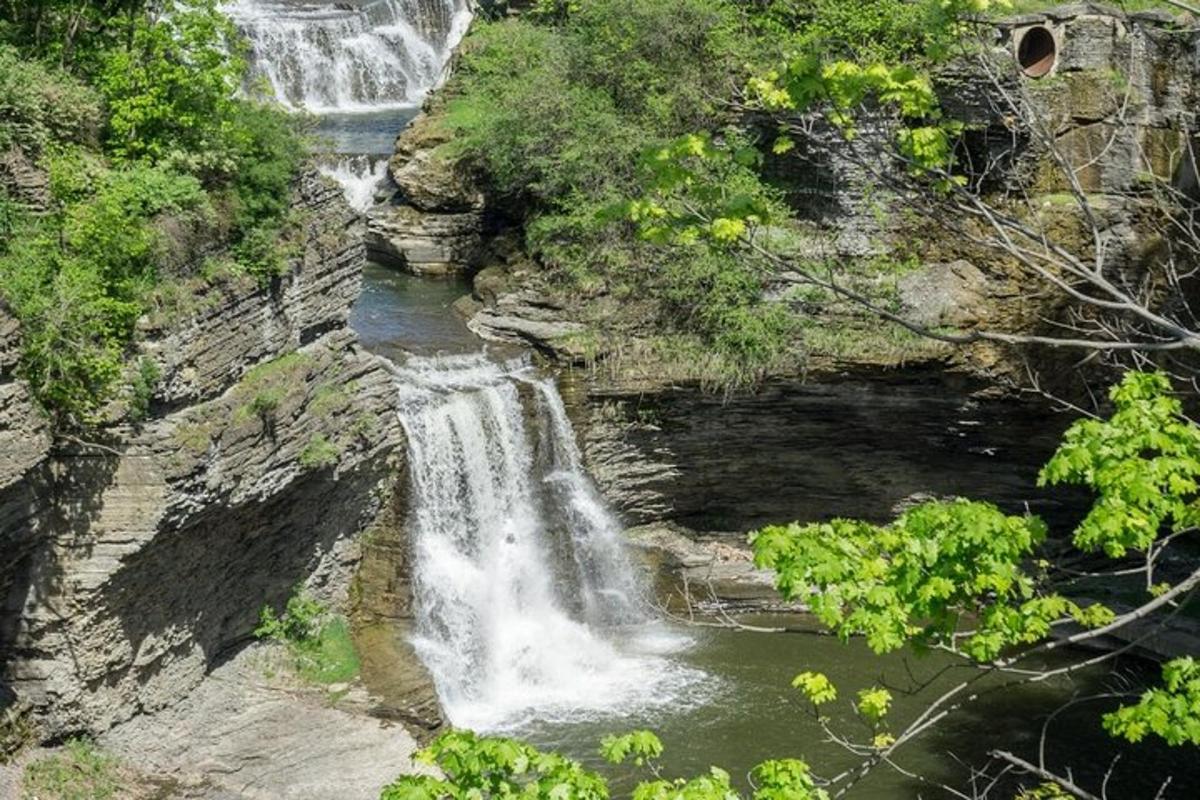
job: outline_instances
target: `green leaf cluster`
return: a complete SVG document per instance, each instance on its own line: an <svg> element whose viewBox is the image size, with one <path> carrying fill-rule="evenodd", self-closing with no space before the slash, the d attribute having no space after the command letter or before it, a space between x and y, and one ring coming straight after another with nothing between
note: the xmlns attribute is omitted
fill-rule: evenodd
<svg viewBox="0 0 1200 800"><path fill-rule="evenodd" d="M1168 661L1162 668L1163 687L1148 690L1135 705L1121 708L1105 716L1104 727L1112 734L1136 743L1150 734L1159 736L1172 746L1187 744L1200 745L1200 664L1191 656Z"/></svg>
<svg viewBox="0 0 1200 800"><path fill-rule="evenodd" d="M417 760L437 767L444 777L405 774L384 789L380 800L491 800L495 798L525 798L529 800L607 800L611 795L606 781L577 762L557 754L543 752L513 739L479 736L471 731L445 732L417 756ZM828 794L817 786L807 764L797 759L766 761L753 769L754 800L828 800ZM742 795L732 788L729 773L712 766L707 773L691 779L657 779L637 784L632 793L632 800L741 800ZM632 756L639 765L659 756L663 747L655 735L647 731L637 731L626 735L605 737L600 753L612 763L621 763Z"/></svg>
<svg viewBox="0 0 1200 800"><path fill-rule="evenodd" d="M926 644L951 643L963 615L977 616L979 625L964 647L978 659L994 658L1005 645L1040 638L1051 622L1073 605L1060 597L1038 595L1034 578L1023 570L1022 563L1044 539L1047 529L1035 516L1008 516L991 504L962 500L930 502L917 506L886 527L844 518L825 523L768 527L751 536L758 566L775 570L777 586L786 598L804 600L821 621L843 636L864 635L875 652L888 652L913 641Z"/></svg>
<svg viewBox="0 0 1200 800"><path fill-rule="evenodd" d="M1048 531L1038 517L1007 515L991 504L961 500L927 502L910 509L888 526L841 518L824 523L767 527L751 535L757 566L775 570L777 587L786 599L802 599L825 625L844 637L861 634L876 652L892 651L908 643L948 647L983 663L996 660L1006 648L1044 641L1054 624L1069 621L1085 628L1101 628L1115 621L1114 611L1100 604L1083 606L1056 590L1045 560L1037 558ZM1197 481L1200 476L1200 427L1186 417L1166 375L1131 371L1111 390L1112 412L1107 418L1084 419L1073 424L1040 476L1043 484L1081 484L1097 492L1096 503L1075 532L1075 545L1119 558L1133 551L1148 552L1162 536L1193 531L1197 525ZM1146 692L1138 703L1105 716L1108 731L1136 742L1153 733L1171 744L1200 743L1200 663L1185 657L1164 665L1163 686ZM892 700L885 690L873 688L859 691L857 711L878 730ZM835 700L838 692L824 675L804 671L793 682L815 706ZM1150 586L1150 595L1159 597L1171 584ZM886 747L893 739L877 732L876 746Z"/></svg>
<svg viewBox="0 0 1200 800"><path fill-rule="evenodd" d="M642 767L646 762L659 757L663 751L663 745L657 736L649 731L641 730L622 735L611 735L604 737L601 743L601 754L609 763L620 764L632 757L635 764Z"/></svg>
<svg viewBox="0 0 1200 800"><path fill-rule="evenodd" d="M445 777L441 779L428 776L402 776L383 790L380 800L438 800L445 797L460 800L487 800L491 798L521 798L553 800L608 800L608 789L603 779L577 762L557 754L544 753L528 745L509 739L494 737L481 737L469 731L452 731L442 735L417 756L418 760L438 767Z"/></svg>
<svg viewBox="0 0 1200 800"><path fill-rule="evenodd" d="M1109 392L1115 411L1108 419L1082 419L1071 426L1058 450L1039 475L1041 485L1076 484L1096 491L1097 499L1075 533L1074 543L1083 550L1101 550L1111 557L1123 557L1129 550L1146 551L1163 531L1178 532L1200 525L1200 498L1196 495L1200 479L1200 428L1185 417L1180 400L1170 395L1170 381L1163 374L1131 372Z"/></svg>

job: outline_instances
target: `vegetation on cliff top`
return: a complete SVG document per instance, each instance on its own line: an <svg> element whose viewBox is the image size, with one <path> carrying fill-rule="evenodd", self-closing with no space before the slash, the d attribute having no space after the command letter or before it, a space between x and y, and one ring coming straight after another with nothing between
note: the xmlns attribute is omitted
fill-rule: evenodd
<svg viewBox="0 0 1200 800"><path fill-rule="evenodd" d="M290 187L305 151L294 122L277 109L237 96L247 68L239 36L212 0L116 3L93 0L81 3L4 4L0 14L0 150L49 176L45 190L6 182L0 190L0 297L22 323L23 350L19 371L60 426L87 426L145 370L132 370L126 362L137 324L156 285L217 269L232 269L266 280L277 274L285 261L279 240L287 225Z"/></svg>
<svg viewBox="0 0 1200 800"><path fill-rule="evenodd" d="M747 65L766 63L784 47L782 2L762 8L723 0L596 0L572 5L570 14L550 3L533 15L477 24L464 43L458 68L446 91L445 123L456 133L447 154L478 170L511 207L527 207L527 245L557 280L589 293L606 292L623 301L654 301L656 318L666 330L698 337L704 348L725 358L744 379L786 354L793 325L784 310L761 301L768 276L743 260L697 248L666 251L641 239L619 212L620 203L641 192L648 177L640 167L641 155L695 129L725 130L731 119L725 102L745 78ZM777 197L756 175L752 164L736 164L720 176L760 204L778 203Z"/></svg>

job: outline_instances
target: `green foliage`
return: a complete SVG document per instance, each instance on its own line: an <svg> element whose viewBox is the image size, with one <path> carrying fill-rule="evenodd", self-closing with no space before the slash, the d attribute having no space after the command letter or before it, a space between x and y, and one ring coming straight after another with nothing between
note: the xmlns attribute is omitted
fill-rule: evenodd
<svg viewBox="0 0 1200 800"><path fill-rule="evenodd" d="M16 144L50 173L50 212L34 217L7 195L0 200L0 294L23 325L21 372L61 428L99 423L125 376L132 378L130 414L139 416L147 375L124 364L150 294L162 280L185 278L197 265L196 241L227 249L242 270L264 281L282 272L286 259L280 240L286 226L291 184L305 151L296 125L280 111L236 97L245 68L240 40L213 0L153 4L100 2L13 4L0 7L0 36L14 43L0 47L0 151ZM74 75L37 59L56 56ZM101 130L108 149L98 147Z"/></svg>
<svg viewBox="0 0 1200 800"><path fill-rule="evenodd" d="M64 72L37 62L23 60L15 48L0 43L0 153L14 146L22 148L29 156L38 156L52 144L73 143L82 144L92 141L98 133L101 117L100 100L94 90Z"/></svg>
<svg viewBox="0 0 1200 800"><path fill-rule="evenodd" d="M284 613L279 615L269 606L264 606L260 613L260 623L254 632L256 637L276 641L286 646L298 675L304 680L317 684L343 683L354 679L359 674L360 662L352 641L349 628L344 619L330 613L326 607L302 591L298 590L287 602Z"/></svg>
<svg viewBox="0 0 1200 800"><path fill-rule="evenodd" d="M242 44L230 20L217 10L216 0L166 0L155 11L137 17L128 33L128 46L107 50L97 82L109 109L107 136L110 149L121 158L161 160L170 158L199 159L201 168L225 172L234 165L222 162L229 121L236 105L234 97L246 68L241 52Z"/></svg>
<svg viewBox="0 0 1200 800"><path fill-rule="evenodd" d="M616 296L636 296L662 305L654 321L676 334L696 337L702 348L744 365L743 375L753 374L784 354L792 327L783 308L766 308L762 299L767 275L730 252L704 253L698 248L660 249L649 244L617 209L630 197L641 196L654 176L640 167L642 153L657 151L688 131L722 129L727 115L722 102L744 79L746 64L771 57L783 43L765 36L749 21L741 4L724 0L593 0L576 4L546 4L543 14L478 25L464 44L459 68L447 91L450 97L441 121L455 136L441 153L483 173L497 193L515 198L530 209L526 243L558 280L578 286L603 287ZM753 169L741 168L721 175L745 186L745 193L768 198Z"/></svg>
<svg viewBox="0 0 1200 800"><path fill-rule="evenodd" d="M12 222L14 234L0 250L0 292L22 324L22 373L43 405L55 411L61 422L86 423L110 399L123 372L124 350L143 309L142 296L156 281L156 262L163 246L163 237L154 220L162 214L205 216L211 212L197 179L160 167L141 165L114 171L90 162L73 150L51 161L51 188L61 210L41 217L19 216Z"/></svg>
<svg viewBox="0 0 1200 800"><path fill-rule="evenodd" d="M812 704L816 706L832 702L837 698L837 689L824 674L805 671L796 676L791 683L793 687L799 689Z"/></svg>
<svg viewBox="0 0 1200 800"><path fill-rule="evenodd" d="M632 757L636 766L642 766L649 761L659 757L663 751L662 743L654 733L642 730L619 736L613 735L606 736L601 742L600 753L607 761L613 764L620 764Z"/></svg>
<svg viewBox="0 0 1200 800"><path fill-rule="evenodd" d="M519 796L551 800L607 800L609 795L605 783L598 775L583 768L579 763L556 754L543 753L530 746L509 739L478 736L468 731L451 731L440 736L417 756L418 760L438 767L445 776L444 780L424 776L404 775L382 790L381 800L431 800L446 798L478 800Z"/></svg>
<svg viewBox="0 0 1200 800"><path fill-rule="evenodd" d="M153 359L143 357L138 361L134 378L131 387L130 409L129 414L130 418L135 421L143 420L148 416L153 395L161 376L161 370Z"/></svg>
<svg viewBox="0 0 1200 800"><path fill-rule="evenodd" d="M341 451L337 445L321 434L314 434L306 444L299 456L299 464L306 469L318 469L336 465L340 457Z"/></svg>
<svg viewBox="0 0 1200 800"><path fill-rule="evenodd" d="M795 759L768 760L756 766L751 773L757 788L754 795L754 800L828 800L828 793L817 786L809 767L805 762Z"/></svg>
<svg viewBox="0 0 1200 800"><path fill-rule="evenodd" d="M61 752L34 761L25 768L21 796L27 800L107 800L123 796L123 785L118 762L98 749L89 739L73 738L67 741Z"/></svg>
<svg viewBox="0 0 1200 800"><path fill-rule="evenodd" d="M259 638L267 638L281 643L302 644L312 641L319 633L322 622L327 613L325 607L302 591L298 590L287 602L284 613L278 616L271 606L264 606L260 613L260 623L253 633Z"/></svg>
<svg viewBox="0 0 1200 800"><path fill-rule="evenodd" d="M552 753L545 753L513 739L480 736L468 731L450 731L439 737L416 758L439 768L445 778L417 775L403 775L383 790L380 800L484 800L519 797L535 800L606 800L611 795L604 779L574 761ZM817 787L806 763L796 760L770 760L759 765L753 770L754 800L828 800L828 794ZM741 795L732 788L728 772L712 766L708 773L691 779L657 779L639 784L632 792L632 800L740 800ZM600 751L611 763L621 763L632 756L639 765L655 758L663 752L660 740L650 732L640 731L625 735L606 737Z"/></svg>
<svg viewBox="0 0 1200 800"><path fill-rule="evenodd" d="M751 536L758 566L775 570L777 586L785 598L805 600L820 620L843 636L863 635L876 652L895 650L911 640L926 643L949 641L962 614L979 615L979 625L964 647L974 656L984 660L995 657L1005 645L1040 638L1049 623L1072 605L1062 598L1037 596L1034 580L1020 565L1045 538L1045 525L1033 516L1007 516L990 504L960 501L926 503L913 508L887 527L843 518L826 523L768 527Z"/></svg>
<svg viewBox="0 0 1200 800"><path fill-rule="evenodd" d="M1080 419L1066 433L1061 447L1039 475L1041 485L1076 484L1090 487L1098 496L1091 510L1075 532L1075 545L1086 550L1102 550L1111 557L1121 557L1129 550L1145 551L1164 530L1181 531L1200 525L1200 503L1196 498L1200 477L1200 428L1185 417L1179 400L1170 396L1170 382L1162 374L1130 372L1109 394L1116 411L1106 420Z"/></svg>
<svg viewBox="0 0 1200 800"><path fill-rule="evenodd" d="M1154 734L1174 746L1185 744L1200 745L1200 664L1192 656L1168 661L1162 668L1163 687L1147 690L1136 705L1124 707L1104 717L1104 726L1109 732L1133 742L1139 742L1148 734Z"/></svg>
<svg viewBox="0 0 1200 800"><path fill-rule="evenodd" d="M885 689L876 687L862 689L858 693L858 702L855 707L858 713L874 726L882 722L889 710L892 698L891 694Z"/></svg>

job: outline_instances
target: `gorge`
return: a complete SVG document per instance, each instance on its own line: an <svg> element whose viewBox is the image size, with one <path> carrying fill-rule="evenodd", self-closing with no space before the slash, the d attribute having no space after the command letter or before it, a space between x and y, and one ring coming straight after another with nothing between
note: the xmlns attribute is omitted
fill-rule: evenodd
<svg viewBox="0 0 1200 800"><path fill-rule="evenodd" d="M58 430L39 409L18 356L23 322L0 301L0 743L29 747L0 768L0 797L32 797L21 771L81 735L123 765L128 798L375 798L398 775L428 771L412 754L450 728L512 737L567 755L603 776L614 797L629 797L646 772L598 757L600 738L641 728L657 732L667 750L653 766L669 777L726 769L736 791L761 789L756 764L801 755L826 777L851 772L874 753L841 746L830 729L863 727L878 745L888 725L865 725L850 687L889 686L892 719L918 718L963 675L980 675L970 710L907 746L904 771L877 770L851 783L850 798L918 797L974 782L999 751L1030 754L1113 797L1191 797L1200 775L1173 747L1110 738L1085 698L1154 685L1154 661L1195 650L1185 595L1160 638L1105 639L1095 653L1140 649L1111 671L1088 664L1093 651L1050 648L1029 666L1052 676L1004 693L1006 677L938 647L924 655L872 652L861 636L832 636L755 565L745 532L778 523L854 518L882 524L922 504L967 496L1047 520L1060 551L1092 500L1088 491L1036 485L1075 413L1021 388L1020 369L1045 369L1052 389L1072 388L1093 364L1065 368L1057 353L1034 352L1032 366L987 343L960 350L871 338L877 326L804 294L802 280L786 272L764 288L770 302L810 310L829 340L804 327L805 359L764 368L750 384L714 385L702 350L664 363L656 336L679 334L650 288L617 277L568 279L554 273L554 238L538 240L537 194L514 195L452 144L472 125L446 107L472 90L451 76L456 50L475 56L546 9L451 0L236 0L219 4L248 42L247 96L268 95L296 116L311 115L311 155L290 197L295 234L283 271L266 281L235 272L203 272L138 319L127 370L155 374L141 419L117 409L88 433ZM1152 107L1137 123L1166 142L1178 107L1200 81L1177 54L1200 54L1200 36L1088 4L1012 25L1057 24L1072 37L1059 55L1062 93L1070 136L1084 139L1118 113L1100 98L1102 42L1153 54L1143 72ZM1011 264L984 263L962 241L930 238L920 267L882 280L890 308L919 311L938 332L986 321L1044 322L1050 306L1017 295ZM818 165L779 154L764 161L799 219L823 210L832 220L819 247L842 258L877 259L886 213L851 203L862 167L817 129ZM261 641L264 607L283 615L301 597L346 624L357 671L345 680L305 682L284 641ZM1105 219L1122 269L1148 237L1106 184ZM819 713L789 681L802 670L830 675L848 695ZM978 797L1016 796L1034 774L1007 768ZM1126 585L1086 585L1087 598L1128 603ZM1058 199L1042 210L1074 237ZM1122 179L1105 149L1099 181ZM1163 566L1172 581L1190 553Z"/></svg>

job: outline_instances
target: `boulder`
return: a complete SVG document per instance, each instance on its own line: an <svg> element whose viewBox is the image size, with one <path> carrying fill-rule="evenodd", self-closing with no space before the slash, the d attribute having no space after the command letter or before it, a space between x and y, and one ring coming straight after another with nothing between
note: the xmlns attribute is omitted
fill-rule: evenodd
<svg viewBox="0 0 1200 800"><path fill-rule="evenodd" d="M988 280L980 270L968 262L960 260L955 262L928 265L902 276L898 282L899 298L907 319L927 327L949 326L962 327L977 325L986 318L988 306Z"/></svg>

